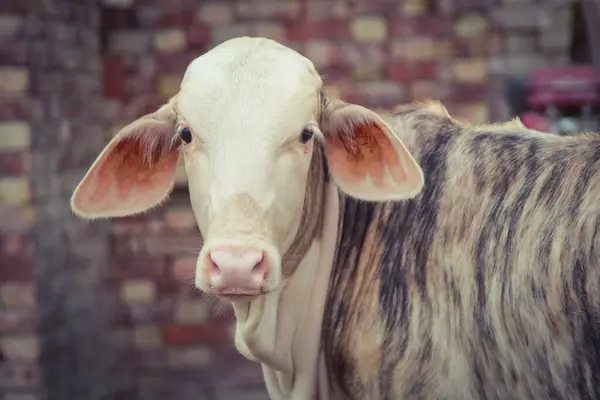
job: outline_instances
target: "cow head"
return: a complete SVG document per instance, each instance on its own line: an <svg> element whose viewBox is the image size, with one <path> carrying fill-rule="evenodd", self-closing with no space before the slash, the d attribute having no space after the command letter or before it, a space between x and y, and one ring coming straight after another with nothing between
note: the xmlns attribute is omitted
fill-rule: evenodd
<svg viewBox="0 0 600 400"><path fill-rule="evenodd" d="M377 114L360 106L326 99L322 92L322 82L311 62L296 52L271 40L245 37L229 40L194 60L187 68L178 93L158 110L135 121L121 130L102 151L74 192L70 205L76 214L87 219L127 216L143 212L161 203L171 192L178 160L182 157L188 178L192 208L204 241L197 263L196 284L203 291L225 297L252 296L267 293L277 288L294 269L282 268L282 255L292 246L301 223L308 185L320 184L308 179L312 164L319 162L313 155L324 153L329 170L339 188L348 195L369 201L401 200L415 195L423 188L422 170L398 138Z"/></svg>

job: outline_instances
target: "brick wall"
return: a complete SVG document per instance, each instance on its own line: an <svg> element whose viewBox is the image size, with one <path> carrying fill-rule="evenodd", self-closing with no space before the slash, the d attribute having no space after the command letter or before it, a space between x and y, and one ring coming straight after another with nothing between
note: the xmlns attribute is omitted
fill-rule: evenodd
<svg viewBox="0 0 600 400"><path fill-rule="evenodd" d="M0 398L15 400L47 399L52 400L118 398L120 393L126 396L126 383L113 347L111 304L105 285L105 271L109 258L109 225L105 223L90 225L71 216L68 201L74 186L103 146L103 120L98 111L102 108L101 63L98 42L99 6L92 0L61 0L28 3L18 0L5 0L0 7L0 243Z"/></svg>
<svg viewBox="0 0 600 400"><path fill-rule="evenodd" d="M191 60L227 38L244 35L271 37L309 56L325 78L329 90L351 101L379 110L426 97L440 98L456 116L473 121L508 118L503 96L505 77L546 65L569 63L571 0L538 3L532 0L293 0L99 0L99 10L91 3L63 0L45 1L46 9L25 8L24 0L4 0L0 6L0 215L0 393L34 393L41 380L38 365L62 365L55 373L46 374L45 384L62 400L77 392L77 400L94 397L92 381L107 382L106 389L118 393L134 387L127 399L236 399L265 398L260 369L237 354L231 344L232 312L225 306L203 298L193 287L193 272L198 246L197 232L189 204L185 174L180 170L177 189L168 204L143 216L89 224L73 220L67 209L67 196L108 139L123 125L159 106L177 90L182 73ZM105 368L111 360L119 360L113 375ZM35 331L35 315L41 316L39 335ZM93 364L89 372L75 366ZM4 397L23 400L29 397ZM35 277L39 283L36 297Z"/></svg>

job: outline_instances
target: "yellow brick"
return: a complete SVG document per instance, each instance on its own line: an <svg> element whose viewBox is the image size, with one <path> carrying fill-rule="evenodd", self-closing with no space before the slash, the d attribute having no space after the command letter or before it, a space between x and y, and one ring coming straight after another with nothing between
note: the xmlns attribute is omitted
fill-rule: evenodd
<svg viewBox="0 0 600 400"><path fill-rule="evenodd" d="M27 91L29 82L29 75L27 69L23 68L9 67L0 68L0 92L23 92Z"/></svg>
<svg viewBox="0 0 600 400"><path fill-rule="evenodd" d="M305 48L304 52L307 58L308 58L313 62L316 67L326 66L331 61L331 57L333 53L332 45L329 41L319 40L310 40L305 43Z"/></svg>
<svg viewBox="0 0 600 400"><path fill-rule="evenodd" d="M156 299L156 288L153 282L149 280L129 280L124 283L121 289L121 297L128 303L133 303L150 302Z"/></svg>
<svg viewBox="0 0 600 400"><path fill-rule="evenodd" d="M0 288L0 298L3 306L10 308L33 308L35 305L35 294L33 285L29 284L13 283L5 283Z"/></svg>
<svg viewBox="0 0 600 400"><path fill-rule="evenodd" d="M232 22L233 18L234 10L229 4L223 3L205 3L207 4L202 4L199 8L197 16L199 21L206 24L211 25L226 25Z"/></svg>
<svg viewBox="0 0 600 400"><path fill-rule="evenodd" d="M401 7L401 11L404 17L414 17L422 15L427 12L427 4L426 0L403 0Z"/></svg>
<svg viewBox="0 0 600 400"><path fill-rule="evenodd" d="M135 347L141 348L145 348L158 347L162 346L162 337L160 331L158 327L153 325L149 325L145 326L139 326L134 328L133 335L133 339Z"/></svg>
<svg viewBox="0 0 600 400"><path fill-rule="evenodd" d="M166 98L170 98L178 92L180 88L181 77L178 75L164 75L159 78L159 94Z"/></svg>
<svg viewBox="0 0 600 400"><path fill-rule="evenodd" d="M380 42L385 40L387 36L387 23L382 17L372 16L361 16L354 19L351 23L351 31L354 38L359 42Z"/></svg>
<svg viewBox="0 0 600 400"><path fill-rule="evenodd" d="M407 38L395 41L391 43L391 54L393 58L414 61L428 61L440 58L443 54L445 49L442 48L443 43L428 37L420 37L416 38Z"/></svg>
<svg viewBox="0 0 600 400"><path fill-rule="evenodd" d="M17 177L15 178L11 177L9 178L4 178L0 179L0 203L7 205L18 205L23 204L30 200L31 196L29 181L27 177Z"/></svg>
<svg viewBox="0 0 600 400"><path fill-rule="evenodd" d="M467 122L471 124L478 124L485 123L489 121L489 112L488 108L486 104L482 102L476 102L478 103L473 103L457 106L456 111L452 114L456 119Z"/></svg>
<svg viewBox="0 0 600 400"><path fill-rule="evenodd" d="M480 83L485 81L487 77L487 67L483 58L472 58L470 59L456 60L452 66L452 71L453 75L458 81L468 83Z"/></svg>
<svg viewBox="0 0 600 400"><path fill-rule="evenodd" d="M431 99L436 100L440 98L440 88L438 83L429 81L416 81L412 83L411 92L411 97L413 101L421 101Z"/></svg>
<svg viewBox="0 0 600 400"><path fill-rule="evenodd" d="M24 122L8 122L4 123L0 123L0 150L22 150L30 147L31 143L31 132L30 125Z"/></svg>
<svg viewBox="0 0 600 400"><path fill-rule="evenodd" d="M155 36L155 46L158 51L164 53L181 51L185 49L187 42L185 34L182 30L176 29L157 32Z"/></svg>
<svg viewBox="0 0 600 400"><path fill-rule="evenodd" d="M454 49L453 44L451 40L438 40L436 46L437 59L444 59L451 58L453 55Z"/></svg>
<svg viewBox="0 0 600 400"><path fill-rule="evenodd" d="M281 24L271 23L260 23L256 28L254 35L260 37L271 39L280 42L286 41L286 34L285 30Z"/></svg>
<svg viewBox="0 0 600 400"><path fill-rule="evenodd" d="M4 357L9 360L33 361L37 359L39 355L39 342L38 338L32 335L21 335L17 336L5 336L0 339L0 348Z"/></svg>
<svg viewBox="0 0 600 400"><path fill-rule="evenodd" d="M481 38L485 33L488 27L488 22L485 18L480 15L476 14L466 14L459 18L455 25L454 29L457 36L467 38Z"/></svg>
<svg viewBox="0 0 600 400"><path fill-rule="evenodd" d="M354 78L359 81L378 80L381 76L381 70L380 66L374 63L367 62L365 63L361 63L355 66L354 67L352 74Z"/></svg>
<svg viewBox="0 0 600 400"><path fill-rule="evenodd" d="M209 320L209 312L208 307L203 301L197 300L188 300L186 301L182 301L177 308L176 313L176 321L183 323L203 323Z"/></svg>
<svg viewBox="0 0 600 400"><path fill-rule="evenodd" d="M171 349L169 352L169 364L173 367L177 367L204 366L209 364L212 359L212 353L210 349L206 347L196 347L192 348L188 347L184 349Z"/></svg>

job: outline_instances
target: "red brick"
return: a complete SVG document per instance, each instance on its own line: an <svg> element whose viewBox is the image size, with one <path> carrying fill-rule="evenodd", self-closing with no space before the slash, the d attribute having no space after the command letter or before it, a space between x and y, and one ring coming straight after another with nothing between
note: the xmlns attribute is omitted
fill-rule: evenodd
<svg viewBox="0 0 600 400"><path fill-rule="evenodd" d="M28 0L12 0L8 1L4 1L1 3L0 10L7 13L16 13L23 14L30 10L31 5Z"/></svg>
<svg viewBox="0 0 600 400"><path fill-rule="evenodd" d="M464 58L472 56L471 51L471 47L468 41L464 39L460 38L455 38L452 42L452 52L451 57L457 57Z"/></svg>
<svg viewBox="0 0 600 400"><path fill-rule="evenodd" d="M5 41L0 43L0 59L5 60L10 60L10 64L15 65L22 65L26 64L27 60L27 47L23 45L21 40L12 40L4 39ZM0 41L3 40L1 36L0 36Z"/></svg>
<svg viewBox="0 0 600 400"><path fill-rule="evenodd" d="M176 231L187 232L197 232L197 224L193 213L190 207L182 208L178 207L174 207L166 212L164 218L165 224L168 228Z"/></svg>
<svg viewBox="0 0 600 400"><path fill-rule="evenodd" d="M346 39L351 34L347 20L324 20L322 21L317 21L304 23L291 27L288 31L288 41L303 41L317 39Z"/></svg>
<svg viewBox="0 0 600 400"><path fill-rule="evenodd" d="M135 74L139 72L140 62L141 57L136 54L121 54L118 56L112 56L118 59L122 65L123 71L126 77L131 74Z"/></svg>
<svg viewBox="0 0 600 400"><path fill-rule="evenodd" d="M157 71L159 74L170 73L179 74L183 74L190 62L199 56L198 52L193 51L191 52L180 53L170 54L156 54Z"/></svg>
<svg viewBox="0 0 600 400"><path fill-rule="evenodd" d="M173 263L171 267L171 276L176 280L180 282L187 282L192 283L194 280L196 265L197 257L188 257L184 258L176 259Z"/></svg>
<svg viewBox="0 0 600 400"><path fill-rule="evenodd" d="M101 16L102 26L111 30L124 29L135 27L135 12L133 9L123 8L111 8L103 7Z"/></svg>
<svg viewBox="0 0 600 400"><path fill-rule="evenodd" d="M112 233L117 236L129 235L134 234L143 234L149 225L149 221L140 221L132 220L128 218L123 218L121 219L115 219L112 223Z"/></svg>
<svg viewBox="0 0 600 400"><path fill-rule="evenodd" d="M7 236L0 236L0 280L29 280L34 279L35 275L34 263L33 244L30 238L24 235L11 235Z"/></svg>
<svg viewBox="0 0 600 400"><path fill-rule="evenodd" d="M31 165L31 159L28 153L21 153L11 152L9 153L0 153L0 177L5 176L21 175L26 173L30 171Z"/></svg>
<svg viewBox="0 0 600 400"><path fill-rule="evenodd" d="M104 61L104 95L109 98L115 98L119 99L124 97L126 90L126 81L124 64L120 58L116 57L107 57Z"/></svg>
<svg viewBox="0 0 600 400"><path fill-rule="evenodd" d="M112 263L110 274L112 276L120 278L132 278L154 276L161 276L164 274L166 266L166 259L162 258L150 258L128 257L117 257Z"/></svg>
<svg viewBox="0 0 600 400"><path fill-rule="evenodd" d="M15 120L28 120L31 116L31 101L28 97L18 94L20 95L0 95L0 121Z"/></svg>
<svg viewBox="0 0 600 400"><path fill-rule="evenodd" d="M37 387L41 382L41 376L38 365L34 363L24 362L6 362L0 364L0 386L4 389L10 388L31 389Z"/></svg>
<svg viewBox="0 0 600 400"><path fill-rule="evenodd" d="M437 80L437 64L434 62L424 62L422 63L409 64L405 63L392 63L387 66L387 74L390 79L396 81L426 80Z"/></svg>
<svg viewBox="0 0 600 400"><path fill-rule="evenodd" d="M194 48L204 46L211 42L211 31L208 27L200 25L194 25L188 29L187 34L187 40L189 47Z"/></svg>
<svg viewBox="0 0 600 400"><path fill-rule="evenodd" d="M125 95L133 97L142 96L148 94L153 94L157 92L156 77L151 75L135 75L126 78L125 83Z"/></svg>
<svg viewBox="0 0 600 400"><path fill-rule="evenodd" d="M159 256L162 255L173 255L179 253L180 255L189 254L192 252L199 251L202 245L202 239L197 234L179 235L170 234L168 235L161 235L143 238L143 248L147 253Z"/></svg>
<svg viewBox="0 0 600 400"><path fill-rule="evenodd" d="M229 340L229 336L227 331L227 327L215 325L187 325L169 324L163 327L163 339L165 344L175 346L183 346L209 342L212 343L221 343Z"/></svg>
<svg viewBox="0 0 600 400"><path fill-rule="evenodd" d="M159 27L164 27L162 28L171 27L175 27L177 28L191 26L194 22L195 16L194 12L186 11L181 11L179 12L166 12L160 16L157 23Z"/></svg>
<svg viewBox="0 0 600 400"><path fill-rule="evenodd" d="M164 279L157 280L155 283L158 295L159 296L164 296L164 297L168 296L175 295L181 292L182 285L181 283L167 278L162 278ZM189 284L190 288L188 289L192 289L191 284ZM185 283L183 286L186 287Z"/></svg>
<svg viewBox="0 0 600 400"><path fill-rule="evenodd" d="M293 21L297 19L300 11L300 3L293 1L269 0L263 0L259 1L243 1L237 3L237 14L240 19L253 21L260 20L270 20L275 19L287 21Z"/></svg>
<svg viewBox="0 0 600 400"><path fill-rule="evenodd" d="M26 333L36 329L36 319L34 314L28 311L18 310L0 310L0 334L13 333Z"/></svg>
<svg viewBox="0 0 600 400"><path fill-rule="evenodd" d="M336 82L345 81L349 80L352 74L352 70L350 66L341 64L338 64L327 67L320 68L319 72L324 78L328 84L335 84Z"/></svg>
<svg viewBox="0 0 600 400"><path fill-rule="evenodd" d="M484 84L454 84L446 101L451 102L465 102L470 103L474 102L487 101L487 86Z"/></svg>
<svg viewBox="0 0 600 400"><path fill-rule="evenodd" d="M165 103L166 99L159 95L149 94L140 98L135 98L135 101L128 102L128 108L126 111L130 117L129 119L139 118L139 116L147 114L154 112Z"/></svg>

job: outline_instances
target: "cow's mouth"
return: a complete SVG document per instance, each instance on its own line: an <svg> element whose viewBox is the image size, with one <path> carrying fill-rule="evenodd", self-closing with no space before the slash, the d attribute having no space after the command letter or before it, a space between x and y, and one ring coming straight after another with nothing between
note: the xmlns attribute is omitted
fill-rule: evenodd
<svg viewBox="0 0 600 400"><path fill-rule="evenodd" d="M223 298L230 299L234 299L237 297L243 298L259 296L264 294L267 292L262 288L216 288L212 287L214 288L210 288L209 293Z"/></svg>

